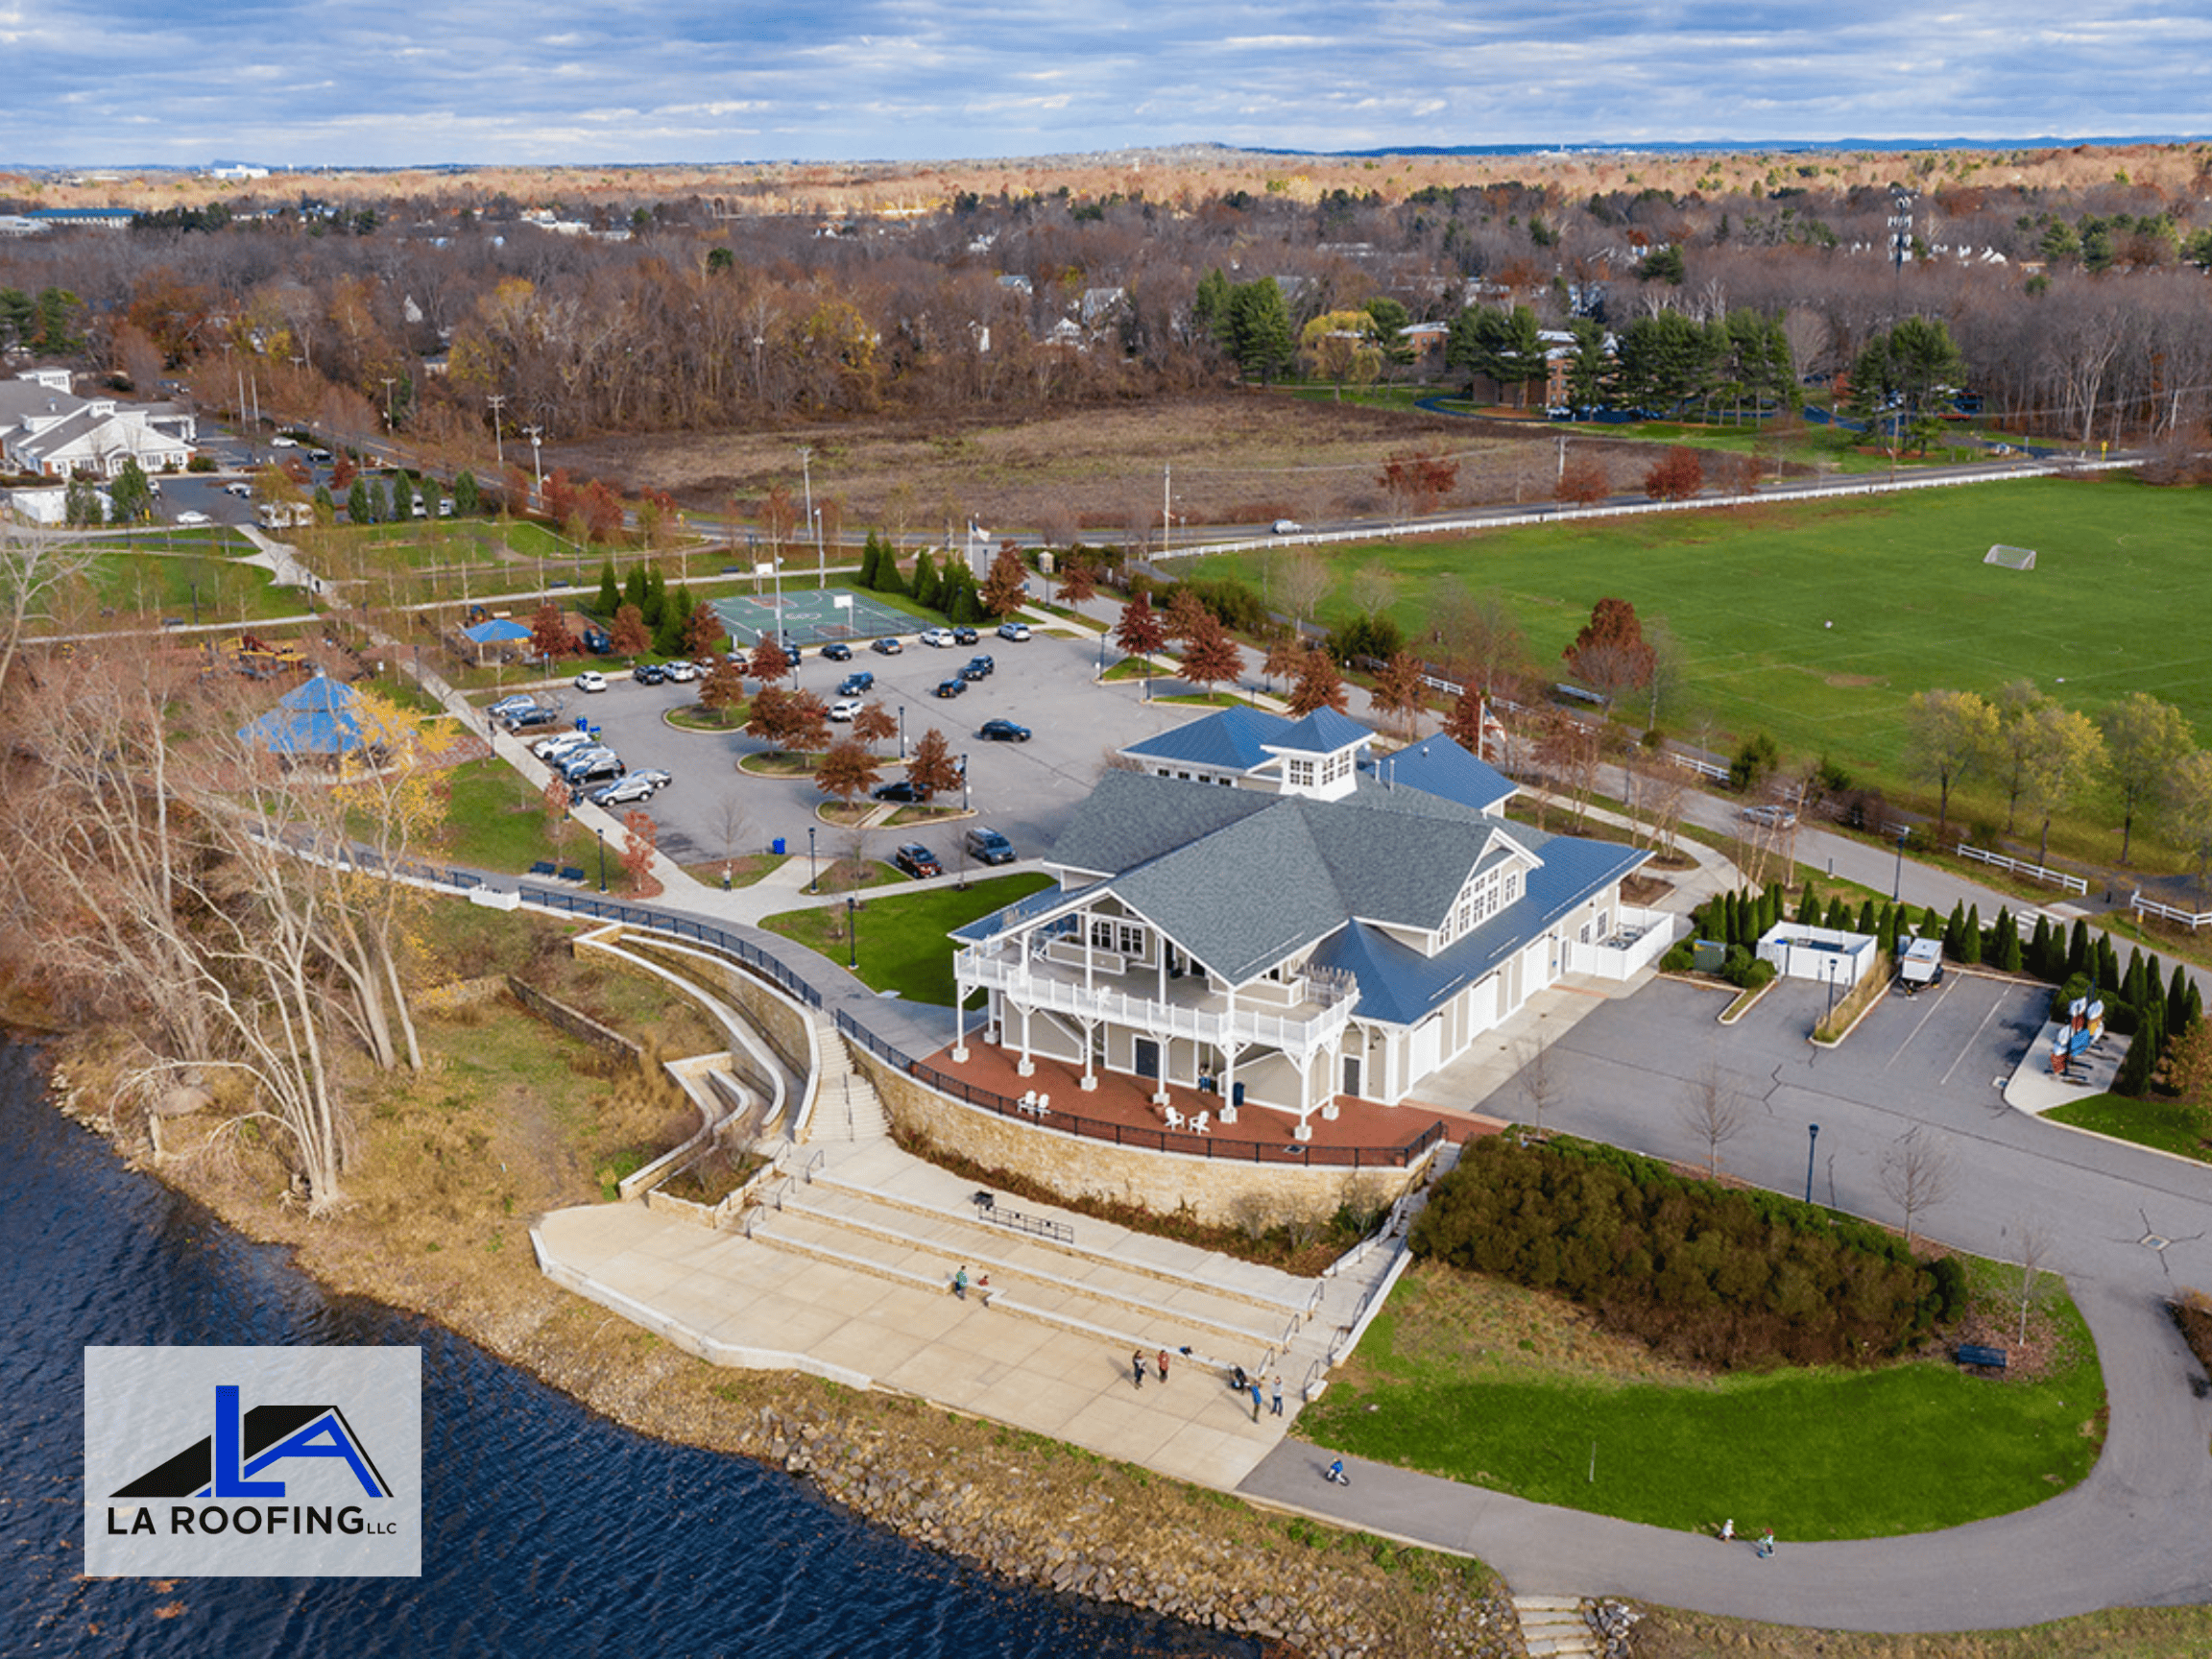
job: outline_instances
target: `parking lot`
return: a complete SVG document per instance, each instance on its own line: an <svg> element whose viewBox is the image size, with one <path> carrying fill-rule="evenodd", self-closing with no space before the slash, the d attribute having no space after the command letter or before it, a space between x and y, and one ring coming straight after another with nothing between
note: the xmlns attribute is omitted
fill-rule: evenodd
<svg viewBox="0 0 2212 1659"><path fill-rule="evenodd" d="M1143 701L1142 682L1096 685L1097 641L1035 633L1027 642L1006 641L986 631L976 646L937 649L920 645L908 635L902 655L879 656L858 647L851 663L830 662L809 648L799 666L795 685L829 701L845 674L860 668L878 676L870 695L903 724L908 749L931 727L943 731L955 756L966 756L974 818L871 831L869 855L886 859L900 842L919 841L953 870L962 830L975 822L1002 830L1023 859L1045 852L1099 776L1110 750L1171 728L1206 711L1193 706ZM661 847L682 863L710 861L729 851L727 803L739 803L744 816L736 851L758 851L778 836L803 854L811 825L824 857L844 850L849 833L820 824L812 814L824 799L808 779L763 779L736 771L737 757L765 747L743 733L696 733L667 726L663 714L696 701L697 684L640 686L611 670L609 690L586 695L565 685L556 689L567 716L589 715L630 769L666 769L676 780L646 806L661 830ZM954 699L939 700L933 688L979 653L994 657L997 671ZM1026 743L979 741L974 733L991 718L1008 718L1033 731ZM885 781L901 776L897 738L883 746Z"/></svg>

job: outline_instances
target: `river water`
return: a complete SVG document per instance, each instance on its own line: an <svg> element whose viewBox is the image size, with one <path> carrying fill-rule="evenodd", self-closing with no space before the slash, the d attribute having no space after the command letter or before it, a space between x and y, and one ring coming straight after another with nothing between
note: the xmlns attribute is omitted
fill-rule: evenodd
<svg viewBox="0 0 2212 1659"><path fill-rule="evenodd" d="M276 1249L246 1241L199 1206L121 1165L104 1142L47 1106L28 1049L0 1045L0 1655L157 1655L165 1659L357 1659L479 1654L829 1656L954 1659L1047 1655L1255 1655L1255 1644L999 1582L852 1518L790 1477L738 1458L656 1442L602 1419L438 1327L358 1299L328 1296ZM418 1344L423 1351L424 1575L419 1579L87 1580L82 1577L83 1349L88 1344Z"/></svg>

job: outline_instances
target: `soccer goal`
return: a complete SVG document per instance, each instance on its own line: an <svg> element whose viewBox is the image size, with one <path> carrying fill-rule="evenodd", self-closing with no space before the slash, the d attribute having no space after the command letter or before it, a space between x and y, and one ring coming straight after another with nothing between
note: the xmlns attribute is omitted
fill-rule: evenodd
<svg viewBox="0 0 2212 1659"><path fill-rule="evenodd" d="M1993 544L1986 553L1984 563L2017 569L2034 569L2036 563L2036 552L2032 549L2002 544Z"/></svg>

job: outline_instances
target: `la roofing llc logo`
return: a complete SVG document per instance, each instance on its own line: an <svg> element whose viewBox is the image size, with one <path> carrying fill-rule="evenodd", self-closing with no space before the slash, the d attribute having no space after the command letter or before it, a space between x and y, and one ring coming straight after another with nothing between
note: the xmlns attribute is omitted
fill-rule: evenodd
<svg viewBox="0 0 2212 1659"><path fill-rule="evenodd" d="M156 1348L92 1347L85 1349L85 1571L92 1575L204 1576L417 1576L421 1570L421 1350L358 1347Z"/></svg>

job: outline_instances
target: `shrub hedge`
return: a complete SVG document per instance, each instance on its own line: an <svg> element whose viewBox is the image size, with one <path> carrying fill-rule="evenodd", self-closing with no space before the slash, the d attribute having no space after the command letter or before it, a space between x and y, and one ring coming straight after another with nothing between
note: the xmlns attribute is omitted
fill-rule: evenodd
<svg viewBox="0 0 2212 1659"><path fill-rule="evenodd" d="M1411 1237L1415 1255L1563 1294L1593 1309L1608 1326L1695 1362L1725 1368L1863 1362L1898 1354L1963 1308L1964 1277L1955 1263L1924 1264L1896 1237L1877 1227L1770 1192L1728 1189L1686 1177L1648 1158L1562 1136L1539 1146L1499 1136L1467 1145L1455 1170L1439 1182Z"/></svg>

